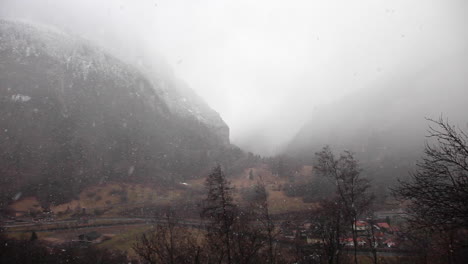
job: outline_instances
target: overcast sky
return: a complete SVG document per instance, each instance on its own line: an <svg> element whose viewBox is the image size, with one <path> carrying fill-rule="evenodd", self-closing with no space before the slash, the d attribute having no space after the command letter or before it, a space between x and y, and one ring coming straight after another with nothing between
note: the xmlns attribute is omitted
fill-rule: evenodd
<svg viewBox="0 0 468 264"><path fill-rule="evenodd" d="M0 16L49 24L90 39L110 49L119 50L125 49L140 56L141 50L161 54L171 66L177 76L184 80L213 108L220 113L231 129L231 141L247 148L251 140L266 140L273 143L267 152L274 151L292 137L314 110L322 105L335 101L356 90L366 88L385 76L413 70L444 57L453 55L467 46L468 4L463 0L347 0L339 1L321 0L288 1L270 0L160 0L156 1L138 0L102 0L0 0Z"/></svg>

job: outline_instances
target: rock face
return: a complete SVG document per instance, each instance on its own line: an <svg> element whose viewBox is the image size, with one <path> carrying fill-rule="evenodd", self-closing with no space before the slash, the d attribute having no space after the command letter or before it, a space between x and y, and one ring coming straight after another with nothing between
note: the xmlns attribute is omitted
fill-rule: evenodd
<svg viewBox="0 0 468 264"><path fill-rule="evenodd" d="M87 42L48 28L41 28L16 22L0 20L0 188L3 193L2 201L6 201L18 193L38 195L48 202L56 203L70 198L77 193L83 186L109 180L155 179L162 184L189 177L209 165L215 153L229 145L229 129L216 112L211 109L187 86L174 78L163 76L153 76L116 58Z"/></svg>

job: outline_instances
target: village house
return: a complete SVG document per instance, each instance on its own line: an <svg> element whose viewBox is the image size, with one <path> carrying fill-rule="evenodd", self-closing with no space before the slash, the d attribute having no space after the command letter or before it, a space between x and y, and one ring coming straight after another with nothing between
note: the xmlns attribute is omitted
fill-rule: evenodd
<svg viewBox="0 0 468 264"><path fill-rule="evenodd" d="M390 238L386 240L382 243L389 248L393 248L397 246L397 244L393 238Z"/></svg>
<svg viewBox="0 0 468 264"><path fill-rule="evenodd" d="M390 229L390 225L388 223L384 222L380 222L376 224L378 228L385 232L388 232Z"/></svg>
<svg viewBox="0 0 468 264"><path fill-rule="evenodd" d="M370 225L365 221L363 221L359 220L355 222L354 227L353 225L354 230L359 231L365 231L369 229Z"/></svg>

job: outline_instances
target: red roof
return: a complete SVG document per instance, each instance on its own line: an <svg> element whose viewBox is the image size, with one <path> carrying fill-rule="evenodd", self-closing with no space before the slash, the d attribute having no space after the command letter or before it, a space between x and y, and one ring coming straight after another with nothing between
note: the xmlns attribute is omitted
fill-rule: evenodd
<svg viewBox="0 0 468 264"><path fill-rule="evenodd" d="M344 238L340 240L344 241L342 242L353 242L353 238ZM363 241L365 242L366 240L364 238L358 237L357 236L356 241L359 242Z"/></svg>
<svg viewBox="0 0 468 264"><path fill-rule="evenodd" d="M388 223L384 222L380 223L377 223L377 226L382 228L389 229L390 227Z"/></svg>
<svg viewBox="0 0 468 264"><path fill-rule="evenodd" d="M363 221L356 221L356 226L366 226L369 224L367 222Z"/></svg>
<svg viewBox="0 0 468 264"><path fill-rule="evenodd" d="M385 234L381 232L377 232L377 234L376 232L374 236L377 237L384 237L385 235Z"/></svg>

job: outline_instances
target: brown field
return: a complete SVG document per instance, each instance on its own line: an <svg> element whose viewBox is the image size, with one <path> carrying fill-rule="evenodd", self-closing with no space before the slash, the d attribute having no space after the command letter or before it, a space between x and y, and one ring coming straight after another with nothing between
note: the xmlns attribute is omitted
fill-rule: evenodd
<svg viewBox="0 0 468 264"><path fill-rule="evenodd" d="M60 219L64 219L68 218L75 213L84 210L89 214L96 214L96 216L112 217L122 215L122 212L135 208L146 206L150 206L169 205L173 203L177 203L182 204L186 201L192 201L201 200L205 197L199 191L204 189L204 182L206 178L199 178L180 185L181 188L173 188L165 189L141 184L119 183L109 183L98 185L88 187L80 193L79 198L63 204L52 206L51 210L57 214L56 218ZM240 194L241 190L246 190L255 186L259 181L263 181L269 193L269 202L271 213L283 213L291 211L298 211L312 209L316 204L304 203L301 198L286 196L282 190L282 186L287 183L287 179L278 177L279 176L272 174L266 164L252 168L247 168L243 172L228 179L238 192L234 195L237 202L243 206L247 203ZM33 197L25 197L11 204L11 209L24 212L35 211L42 211L43 209L37 199ZM312 166L303 166L296 176L296 182L306 181L312 177ZM253 178L249 176L251 170Z"/></svg>
<svg viewBox="0 0 468 264"><path fill-rule="evenodd" d="M245 169L244 172L233 177L228 178L229 181L236 190L239 191L246 188L253 188L259 181L263 181L269 193L268 201L270 208L270 212L273 214L290 212L314 209L317 205L313 203L304 203L302 199L297 197L287 197L281 189L284 184L287 184L287 179L273 175L266 165ZM298 182L310 179L312 172L312 166L303 166L296 180ZM194 180L189 182L191 186L196 186L202 188L204 185L205 178ZM247 203L242 198L238 191L235 194L235 200L239 203L244 205ZM252 169L253 179L249 179L250 170Z"/></svg>
<svg viewBox="0 0 468 264"><path fill-rule="evenodd" d="M40 205L40 204L36 197L24 197L10 205L10 209L17 211L27 212L30 211L42 211L43 209Z"/></svg>
<svg viewBox="0 0 468 264"><path fill-rule="evenodd" d="M100 215L108 217L121 215L122 211L144 205L168 205L183 198L185 190L179 189L161 190L161 189L140 184L118 183L107 183L107 184L92 186L87 188L80 193L79 198L63 204L51 206L51 210L57 214L56 218L61 219L66 219L76 212L79 212L84 209L88 213L94 213L98 210L103 211ZM38 200L34 197L24 197L15 202L10 205L10 209L27 214L30 210L39 212L43 210Z"/></svg>
<svg viewBox="0 0 468 264"><path fill-rule="evenodd" d="M123 206L141 203L158 204L167 204L181 197L182 191L178 190L160 190L140 184L116 183L108 183L108 184L97 186L93 186L86 189L81 193L78 200L52 207L53 212L65 212L68 208L73 209L77 207L86 208L106 208L114 205Z"/></svg>

